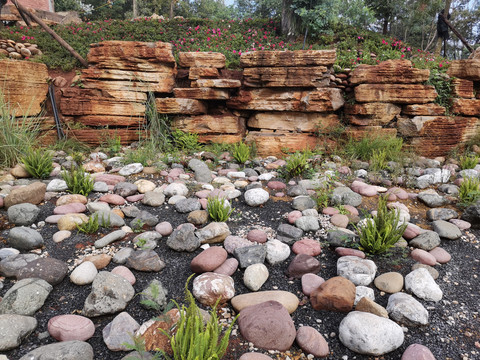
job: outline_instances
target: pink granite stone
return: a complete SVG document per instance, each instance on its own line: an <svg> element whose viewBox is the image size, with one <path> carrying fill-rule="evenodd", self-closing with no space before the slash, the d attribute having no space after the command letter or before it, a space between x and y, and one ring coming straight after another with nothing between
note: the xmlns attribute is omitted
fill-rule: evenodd
<svg viewBox="0 0 480 360"><path fill-rule="evenodd" d="M84 204L80 203L69 203L71 204L62 205L54 208L53 213L56 215L63 215L73 213L82 213L86 211L86 207Z"/></svg>
<svg viewBox="0 0 480 360"><path fill-rule="evenodd" d="M238 267L238 260L234 258L228 258L227 260L212 272L216 273L231 276L234 274Z"/></svg>
<svg viewBox="0 0 480 360"><path fill-rule="evenodd" d="M354 206L348 205L344 205L344 209L348 211L351 215L356 216L360 215L359 214L359 212Z"/></svg>
<svg viewBox="0 0 480 360"><path fill-rule="evenodd" d="M365 253L362 251L356 249L341 247L337 247L336 249L335 247L335 252L340 256L356 256L363 259L364 257L365 259Z"/></svg>
<svg viewBox="0 0 480 360"><path fill-rule="evenodd" d="M302 287L302 292L307 296L308 296L323 283L326 281L321 277L315 274L309 273L302 275L301 281Z"/></svg>
<svg viewBox="0 0 480 360"><path fill-rule="evenodd" d="M129 268L121 265L120 266L116 266L111 272L112 274L116 274L121 276L127 280L131 285L134 285L136 281L136 279L134 275Z"/></svg>
<svg viewBox="0 0 480 360"><path fill-rule="evenodd" d="M99 199L99 201L103 201L109 204L116 205L123 205L125 204L125 200L122 196L114 194L108 194L101 196Z"/></svg>
<svg viewBox="0 0 480 360"><path fill-rule="evenodd" d="M448 263L451 259L451 255L444 249L440 247L437 247L433 249L428 252L432 255L433 255L438 263L443 264Z"/></svg>
<svg viewBox="0 0 480 360"><path fill-rule="evenodd" d="M401 360L436 360L434 356L430 350L426 346L419 344L413 344L409 346L408 346L401 358Z"/></svg>
<svg viewBox="0 0 480 360"><path fill-rule="evenodd" d="M323 214L333 216L331 215L339 214L340 212L339 210L333 207L324 207L322 211Z"/></svg>
<svg viewBox="0 0 480 360"><path fill-rule="evenodd" d="M457 219L451 219L448 221L452 223L455 225L461 230L466 230L470 228L471 226L472 225L468 222L463 220Z"/></svg>
<svg viewBox="0 0 480 360"><path fill-rule="evenodd" d="M173 228L171 224L169 222L163 221L165 222L160 222L160 223L156 225L155 230L157 232L163 236L168 236L173 232Z"/></svg>
<svg viewBox="0 0 480 360"><path fill-rule="evenodd" d="M348 216L341 214L335 214L331 217L330 221L332 224L336 226L341 228L345 228L348 226L349 220Z"/></svg>
<svg viewBox="0 0 480 360"><path fill-rule="evenodd" d="M305 238L295 242L292 247L292 251L296 254L306 254L312 256L316 256L320 254L322 250L321 251L321 246L319 242L315 240L309 238Z"/></svg>
<svg viewBox="0 0 480 360"><path fill-rule="evenodd" d="M126 200L129 202L136 202L140 201L144 198L145 194L135 194L137 195L133 195L126 197Z"/></svg>
<svg viewBox="0 0 480 360"><path fill-rule="evenodd" d="M437 262L435 257L431 254L424 250L420 249L414 249L410 254L413 259L423 264L431 266L434 266Z"/></svg>
<svg viewBox="0 0 480 360"><path fill-rule="evenodd" d="M68 315L59 315L50 319L47 326L49 334L58 341L69 341L74 340L85 341L89 339L94 335L95 329L94 323L89 319L83 316L67 314Z"/></svg>
<svg viewBox="0 0 480 360"><path fill-rule="evenodd" d="M192 259L190 267L193 272L198 273L210 272L216 269L224 263L228 256L227 252L223 247L217 246L213 246L203 251Z"/></svg>
<svg viewBox="0 0 480 360"><path fill-rule="evenodd" d="M302 215L301 211L295 210L288 214L288 222L291 224L295 224L295 222L298 218L302 217Z"/></svg>
<svg viewBox="0 0 480 360"><path fill-rule="evenodd" d="M278 181L270 181L267 183L267 187L273 190L282 190L286 188L286 184L282 182Z"/></svg>
<svg viewBox="0 0 480 360"><path fill-rule="evenodd" d="M416 225L409 223L408 223L403 235L403 236L406 240L410 240L413 239L418 236L421 232L421 228Z"/></svg>
<svg viewBox="0 0 480 360"><path fill-rule="evenodd" d="M247 239L250 241L258 243L265 243L267 240L267 235L265 231L258 229L252 229L247 235Z"/></svg>
<svg viewBox="0 0 480 360"><path fill-rule="evenodd" d="M119 175L107 174L100 174L95 176L95 181L98 182L104 182L108 185L115 185L120 182L123 182L127 179L124 177Z"/></svg>

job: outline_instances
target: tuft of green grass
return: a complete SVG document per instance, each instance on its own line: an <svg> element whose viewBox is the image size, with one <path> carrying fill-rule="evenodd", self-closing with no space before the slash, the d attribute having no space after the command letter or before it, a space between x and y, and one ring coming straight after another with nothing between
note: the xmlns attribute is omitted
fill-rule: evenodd
<svg viewBox="0 0 480 360"><path fill-rule="evenodd" d="M232 155L233 157L238 163L243 164L250 158L250 147L246 144L242 142L241 142L234 144L232 150Z"/></svg>
<svg viewBox="0 0 480 360"><path fill-rule="evenodd" d="M213 221L218 222L226 222L229 218L233 211L230 202L226 199L221 197L215 196L213 197L209 197L207 201L207 210L210 217Z"/></svg>
<svg viewBox="0 0 480 360"><path fill-rule="evenodd" d="M85 173L83 167L77 167L73 166L69 171L65 170L60 173L63 179L67 184L68 188L68 192L75 194L80 194L86 196L93 190L94 185L94 181L89 174Z"/></svg>
<svg viewBox="0 0 480 360"><path fill-rule="evenodd" d="M309 169L310 167L308 163L308 160L312 153L308 149L301 152L297 151L286 159L285 171L288 179L304 175Z"/></svg>
<svg viewBox="0 0 480 360"><path fill-rule="evenodd" d="M76 226L78 231L81 232L88 234L93 234L97 232L99 228L99 225L98 214L93 214L95 215L90 216L87 222L85 222L81 224L77 224Z"/></svg>
<svg viewBox="0 0 480 360"><path fill-rule="evenodd" d="M26 154L21 160L24 165L27 172L32 176L39 179L44 179L48 178L53 169L53 162L49 152L42 149L29 149Z"/></svg>
<svg viewBox="0 0 480 360"><path fill-rule="evenodd" d="M462 204L467 206L474 203L480 199L480 179L476 177L465 177L460 185L459 194L459 199Z"/></svg>
<svg viewBox="0 0 480 360"><path fill-rule="evenodd" d="M462 170L467 169L474 169L476 165L477 165L480 157L474 154L469 154L471 155L464 155L460 157L460 167Z"/></svg>
<svg viewBox="0 0 480 360"><path fill-rule="evenodd" d="M187 281L185 287L185 295L188 306L183 305L180 307L178 303L174 302L180 313L180 318L176 325L177 331L172 337L165 331L161 329L159 330L169 338L171 347L173 352L173 360L215 360L221 359L226 353L232 328L238 316L235 318L221 337L222 327L219 323L217 313L217 308L220 297L210 312L210 318L206 324L192 294L188 289L189 280L195 275L191 275ZM160 351L167 360L172 360L164 351Z"/></svg>
<svg viewBox="0 0 480 360"><path fill-rule="evenodd" d="M400 240L408 224L401 224L398 210L394 209L390 210L387 207L387 197L383 196L380 196L376 215L367 217L365 225L362 227L356 227L360 238L360 249L372 255L381 254L385 252L390 248L394 246L397 241Z"/></svg>
<svg viewBox="0 0 480 360"><path fill-rule="evenodd" d="M194 151L199 149L200 145L198 141L198 134L185 132L181 130L175 129L177 130L172 131L172 136L174 140L174 142L180 149L188 151Z"/></svg>
<svg viewBox="0 0 480 360"><path fill-rule="evenodd" d="M397 161L401 156L403 145L403 139L394 137L384 136L367 136L359 140L351 138L348 139L345 145L344 151L347 156L365 161L371 160L374 155L382 151L385 152L384 161Z"/></svg>

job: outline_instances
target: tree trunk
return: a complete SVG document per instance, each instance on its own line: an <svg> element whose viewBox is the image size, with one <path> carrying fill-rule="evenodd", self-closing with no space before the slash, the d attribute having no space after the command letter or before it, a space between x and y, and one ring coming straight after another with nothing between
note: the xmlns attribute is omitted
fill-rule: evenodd
<svg viewBox="0 0 480 360"><path fill-rule="evenodd" d="M295 38L296 33L295 24L295 20L294 18L295 14L291 8L292 0L282 0L282 15L281 22L282 34L287 36L288 42Z"/></svg>
<svg viewBox="0 0 480 360"><path fill-rule="evenodd" d="M436 56L439 56L441 52L443 44L444 44L444 38L438 36L437 41L435 48L435 52L434 52ZM444 14L445 18L447 18L450 11L451 4L452 0L446 0L445 3Z"/></svg>
<svg viewBox="0 0 480 360"><path fill-rule="evenodd" d="M138 17L137 4L137 0L133 0L133 18L137 18Z"/></svg>
<svg viewBox="0 0 480 360"><path fill-rule="evenodd" d="M383 35L387 35L388 31L389 18L385 18L383 22L383 26L382 33Z"/></svg>
<svg viewBox="0 0 480 360"><path fill-rule="evenodd" d="M174 10L175 2L176 2L175 0L171 0L170 3L170 7L169 18L170 20L173 19L174 15Z"/></svg>

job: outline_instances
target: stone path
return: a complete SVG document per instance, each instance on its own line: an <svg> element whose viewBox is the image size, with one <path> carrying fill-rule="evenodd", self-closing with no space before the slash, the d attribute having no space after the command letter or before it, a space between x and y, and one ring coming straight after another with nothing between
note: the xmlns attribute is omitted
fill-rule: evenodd
<svg viewBox="0 0 480 360"><path fill-rule="evenodd" d="M442 326L440 341L449 344L460 340L452 337L454 327L468 317L475 319L478 314L452 311L457 305L469 307L455 298L470 299L468 295L451 292L462 263L454 248L464 246L478 263L478 240L469 233L469 226L480 226L480 204L466 208L461 219L453 206L463 172L438 160L420 159L406 170L401 181L414 183L419 190L395 187L387 177L376 181L366 169L341 168L343 173L361 176L357 179L331 171L341 164L329 163L328 170L320 169L313 180L291 181L287 184L277 177L276 171L286 163L272 157L250 163L244 170L231 161L220 161L221 167L212 172L201 158L189 160L188 165L172 164L157 175L154 169L132 164L103 173L95 173L95 192L88 197L67 194L57 166L51 179L41 182L29 178L18 169L0 178L0 211L8 226L0 234L6 240L0 251L0 274L6 277L0 308L0 335L0 348L14 358L29 358L31 351L64 358L71 353L74 359L121 358L116 351L124 351L133 334L141 334L151 349L166 344L152 332L158 325L146 321L150 310L139 310L140 302L163 310L171 297L178 299L189 272L198 273L192 284L192 292L201 305L213 305L220 295L225 304L222 310L225 324L231 321L233 311L241 312L231 340L240 342L231 355L241 359L262 359L258 354L240 355L249 350L283 358L300 354L339 359L354 353L395 359L440 358L439 346L424 347ZM397 243L393 258L367 257L361 250L350 248L357 238L348 223L359 223L361 209L375 210L371 200L383 193L387 194L390 206L408 226L403 239ZM210 222L206 211L207 197L224 197L236 209L228 223ZM337 181L331 200L336 206L317 212L313 191L327 181L327 176ZM96 236L78 235L75 226L96 215L103 226ZM480 344L473 342L475 346L442 352L449 358L475 359L480 353ZM89 162L84 167L99 170L113 161L102 154L92 154L93 159L104 158L104 164ZM472 299L478 299L478 279L473 265L471 276ZM468 338L474 338L476 331L474 325L459 330ZM425 213L410 212L422 202ZM468 175L480 176L480 164ZM59 154L55 159L60 163L70 161ZM103 350L97 346L96 336L103 340ZM13 331L8 325L13 319L16 325Z"/></svg>

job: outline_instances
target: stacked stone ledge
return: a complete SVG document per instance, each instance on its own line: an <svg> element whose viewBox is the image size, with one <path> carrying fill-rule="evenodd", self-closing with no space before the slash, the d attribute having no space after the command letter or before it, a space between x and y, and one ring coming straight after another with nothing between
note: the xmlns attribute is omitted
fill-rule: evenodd
<svg viewBox="0 0 480 360"><path fill-rule="evenodd" d="M63 88L60 108L67 122L78 123L82 126L73 126L69 133L82 141L92 144L99 144L104 138L107 132L111 136L119 136L124 144L129 143L138 139L138 129L144 125L145 104L149 93L160 94L172 93L175 84L176 64L171 44L158 42L154 43L140 42L106 41L100 43L92 44L88 56L89 68L81 70L80 87Z"/></svg>
<svg viewBox="0 0 480 360"><path fill-rule="evenodd" d="M301 150L307 147L314 148L322 144L322 139L317 135L329 131L339 125L339 117L335 112L341 108L344 103L343 96L340 89L330 87L330 79L336 56L335 50L321 50L315 51L259 51L242 54L241 59L241 65L244 69L243 74L243 87L236 96L227 101L228 107L248 116L247 126L248 132L246 140L255 142L260 155L281 155L283 149L296 150Z"/></svg>
<svg viewBox="0 0 480 360"><path fill-rule="evenodd" d="M234 114L226 108L225 103L236 90L241 86L241 81L234 79L224 78L222 74L225 68L226 60L224 54L213 52L179 52L179 69L177 77L177 86L173 91L174 97L162 97L156 99L157 112L174 116L171 128L197 133L201 142L218 142L233 143L241 141L245 134L245 118Z"/></svg>

